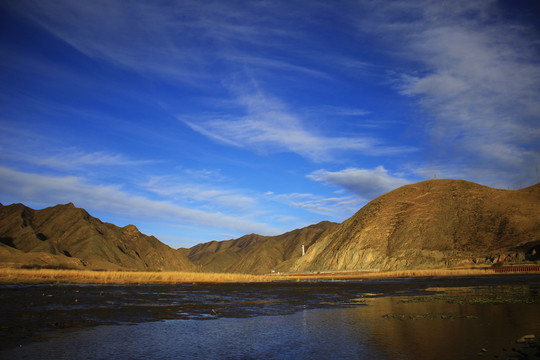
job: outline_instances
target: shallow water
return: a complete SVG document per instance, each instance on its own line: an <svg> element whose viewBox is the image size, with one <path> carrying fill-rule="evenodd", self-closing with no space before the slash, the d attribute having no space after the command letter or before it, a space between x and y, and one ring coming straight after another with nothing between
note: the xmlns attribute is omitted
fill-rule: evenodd
<svg viewBox="0 0 540 360"><path fill-rule="evenodd" d="M493 278L369 280L364 282L295 284L246 284L167 286L36 286L0 287L2 306L2 331L11 326L11 332L2 334L10 343L3 342L0 358L22 359L43 358L68 359L164 359L175 358L198 359L359 359L452 359L503 356L511 352L517 338L527 334L540 335L540 276L510 276ZM24 299L24 294L36 296L31 305L16 304L16 299ZM5 317L8 306L13 314Z"/></svg>

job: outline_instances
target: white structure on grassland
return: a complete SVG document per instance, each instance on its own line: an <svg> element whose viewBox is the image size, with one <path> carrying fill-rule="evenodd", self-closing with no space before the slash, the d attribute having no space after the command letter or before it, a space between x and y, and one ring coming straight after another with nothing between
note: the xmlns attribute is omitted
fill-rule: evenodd
<svg viewBox="0 0 540 360"><path fill-rule="evenodd" d="M302 256L306 255L305 254L305 247L306 246L302 245Z"/></svg>

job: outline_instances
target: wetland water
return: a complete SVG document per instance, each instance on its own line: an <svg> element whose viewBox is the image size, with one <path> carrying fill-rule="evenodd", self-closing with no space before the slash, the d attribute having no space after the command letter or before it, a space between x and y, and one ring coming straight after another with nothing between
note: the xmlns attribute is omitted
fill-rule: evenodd
<svg viewBox="0 0 540 360"><path fill-rule="evenodd" d="M50 358L59 359L315 359L435 359L502 358L519 355L515 340L530 333L540 337L540 275L510 275L489 277L384 279L359 281L244 284L215 284L112 286L84 285L0 285L0 359Z"/></svg>

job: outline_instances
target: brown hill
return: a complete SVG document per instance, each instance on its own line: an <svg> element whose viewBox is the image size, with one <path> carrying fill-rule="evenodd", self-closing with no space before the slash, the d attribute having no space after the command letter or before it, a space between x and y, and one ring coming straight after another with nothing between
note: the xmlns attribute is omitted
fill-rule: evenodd
<svg viewBox="0 0 540 360"><path fill-rule="evenodd" d="M0 205L0 262L5 266L56 267L100 269L114 270L119 269L144 270L194 270L195 266L182 253L167 246L154 237L141 234L133 224L121 228L109 223L105 223L91 216L84 209L76 208L72 203L65 205L59 205L41 210L34 210L21 204L5 206Z"/></svg>
<svg viewBox="0 0 540 360"><path fill-rule="evenodd" d="M425 268L482 263L490 264L505 261L516 261L535 258L540 251L540 184L520 190L500 190L461 180L430 180L401 187L370 202L353 216L341 224L310 247L305 255L296 261L290 269L294 271L401 269Z"/></svg>
<svg viewBox="0 0 540 360"><path fill-rule="evenodd" d="M214 241L197 245L189 249L184 249L189 259L200 267L203 271L218 272L248 273L257 274L268 273L272 271L287 271L295 260L301 257L303 244L306 248L310 246L331 230L335 228L338 224L326 221L277 236L263 236L255 234L246 235L237 239L225 241Z"/></svg>
<svg viewBox="0 0 540 360"><path fill-rule="evenodd" d="M33 210L20 204L0 206L0 265L7 266L66 267L71 268L156 270L200 270L217 272L264 273L272 271L296 271L412 269L475 264L492 264L505 261L538 260L540 252L540 184L521 190L499 190L460 180L430 180L401 187L372 201L342 224L323 222L276 236L247 235L233 240L200 244L188 249L174 250L153 237L141 234L133 224L122 228L103 222L71 204L57 206L41 210ZM301 245L306 247L306 255L301 257Z"/></svg>

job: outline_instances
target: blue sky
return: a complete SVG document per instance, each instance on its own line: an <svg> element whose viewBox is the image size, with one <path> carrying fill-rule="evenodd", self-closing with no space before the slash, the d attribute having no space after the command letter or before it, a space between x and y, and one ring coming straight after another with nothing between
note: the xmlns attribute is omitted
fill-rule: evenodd
<svg viewBox="0 0 540 360"><path fill-rule="evenodd" d="M0 200L4 205L17 202L36 208L71 202L103 220L122 226L130 224L174 247L189 247L200 242L229 239L252 233L275 235L325 220L342 222L375 197L403 185L436 177L463 179L498 188L516 189L540 182L540 51L539 4L534 1L209 1L118 1L17 0L0 2Z"/></svg>

